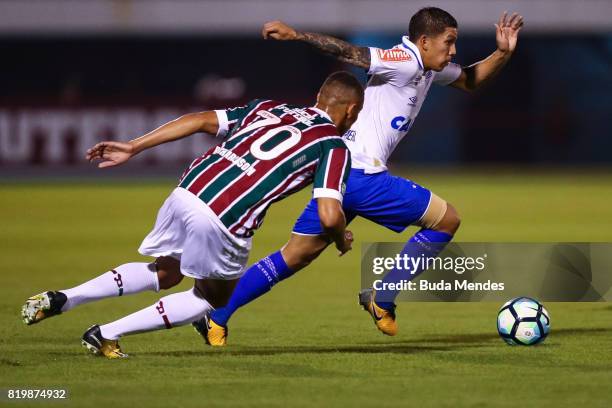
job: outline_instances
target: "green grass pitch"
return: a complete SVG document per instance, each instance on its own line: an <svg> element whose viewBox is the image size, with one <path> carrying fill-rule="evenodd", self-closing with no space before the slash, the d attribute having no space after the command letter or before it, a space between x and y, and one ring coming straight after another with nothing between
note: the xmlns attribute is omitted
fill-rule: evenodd
<svg viewBox="0 0 612 408"><path fill-rule="evenodd" d="M612 305L600 303L546 303L552 319L551 336L538 347L507 347L496 334L495 321L498 303L401 303L398 309L400 332L395 338L384 337L376 330L368 315L358 307L360 241L406 241L408 234L396 235L362 219L351 225L356 237L355 251L340 259L330 249L308 268L236 314L230 325L229 346L224 349L208 349L189 327L123 338L122 346L132 357L119 362L88 356L80 345L80 335L90 324L107 322L153 303L161 294L148 293L86 305L28 328L20 320L19 309L26 297L44 290L71 287L124 262L144 260L135 250L154 222L156 211L175 183L171 180L147 181L106 182L8 183L0 185L2 280L0 302L0 388L56 388L68 389L69 398L53 406L209 407L222 406L326 406L513 407L608 406L612 389ZM612 175L592 173L483 173L419 173L413 178L457 206L463 221L457 241L612 241ZM251 261L278 249L288 237L292 224L308 198L307 190L273 207L255 238ZM47 405L40 402L8 402L3 394L0 405L20 407ZM184 290L189 284L186 279L178 289Z"/></svg>

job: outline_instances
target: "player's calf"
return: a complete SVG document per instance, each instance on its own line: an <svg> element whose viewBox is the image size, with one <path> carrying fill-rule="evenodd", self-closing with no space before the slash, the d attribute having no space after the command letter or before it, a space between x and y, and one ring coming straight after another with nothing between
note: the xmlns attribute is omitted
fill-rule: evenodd
<svg viewBox="0 0 612 408"><path fill-rule="evenodd" d="M304 235L292 233L290 238L286 245L281 250L282 255L287 265L294 273L306 267L320 255L331 242L323 235Z"/></svg>
<svg viewBox="0 0 612 408"><path fill-rule="evenodd" d="M183 276L180 271L180 261L171 257L160 257L153 263L129 263L121 265L97 277L72 288L58 291L48 291L30 297L21 308L22 320L29 325L39 322L49 317L57 315L67 311L79 305L111 297L123 296L151 290L156 292L162 289L168 289L182 282Z"/></svg>

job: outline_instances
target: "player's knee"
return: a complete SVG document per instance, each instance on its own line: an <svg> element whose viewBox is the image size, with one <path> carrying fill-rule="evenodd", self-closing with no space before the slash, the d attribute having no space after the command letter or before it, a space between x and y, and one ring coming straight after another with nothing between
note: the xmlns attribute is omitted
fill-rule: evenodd
<svg viewBox="0 0 612 408"><path fill-rule="evenodd" d="M460 217L456 209L451 204L447 204L446 212L438 224L433 229L437 231L444 232L449 234L454 235L458 229L461 223Z"/></svg>
<svg viewBox="0 0 612 408"><path fill-rule="evenodd" d="M327 243L322 237L308 237L292 234L292 236L287 244L281 250L282 255L287 265L292 271L296 272L305 267L315 260L326 247Z"/></svg>
<svg viewBox="0 0 612 408"><path fill-rule="evenodd" d="M320 253L321 252L317 252L315 253L304 253L294 259L294 267L290 268L294 271L297 271L306 267L316 259Z"/></svg>
<svg viewBox="0 0 612 408"><path fill-rule="evenodd" d="M160 257L156 259L155 265L156 266L159 284L160 289L168 289L173 287L177 285L182 281L183 277L182 273L180 271L180 261L174 258L170 257Z"/></svg>
<svg viewBox="0 0 612 408"><path fill-rule="evenodd" d="M294 272L304 268L314 261L317 257L320 252L310 252L302 250L298 250L295 248L290 248L287 250L283 249L283 257L288 267Z"/></svg>

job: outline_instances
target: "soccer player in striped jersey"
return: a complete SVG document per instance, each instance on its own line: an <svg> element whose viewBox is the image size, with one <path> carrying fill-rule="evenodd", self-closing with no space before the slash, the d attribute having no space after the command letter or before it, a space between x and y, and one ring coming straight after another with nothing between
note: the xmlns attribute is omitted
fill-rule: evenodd
<svg viewBox="0 0 612 408"><path fill-rule="evenodd" d="M409 180L388 174L386 163L394 148L408 132L415 120L432 84L448 85L467 91L473 91L494 77L509 60L517 44L518 33L523 24L522 16L502 14L496 26L497 49L487 58L465 68L451 62L456 52L457 22L448 12L434 7L427 7L420 10L412 16L408 29L409 36L403 36L397 46L386 50L373 47L358 47L333 37L317 33L302 33L279 21L265 23L262 33L264 38L304 42L343 61L368 70L369 78L365 93L364 108L358 119L344 137L352 156L352 166L343 207L349 223L355 216L361 216L398 233L413 224L421 228L406 244L403 254L412 257L434 257L451 239L461 223L454 207L428 190ZM329 243L319 225L316 202L311 201L296 223L290 240L285 249L290 263L298 269L307 265L321 253ZM367 289L360 294L360 302L373 318L378 329L388 335L395 335L397 331L394 300L398 292ZM227 306L211 313L212 331L216 333L226 330L227 322L238 304L231 297ZM408 273L403 270L394 270L384 277L382 285L413 279L423 268ZM209 342L222 337L208 332Z"/></svg>
<svg viewBox="0 0 612 408"><path fill-rule="evenodd" d="M245 268L254 232L260 227L269 206L313 183L313 197L318 203L322 227L332 239L341 255L351 249L352 236L345 229L346 223L341 204L350 166L350 153L339 135L352 125L363 105L363 87L353 75L347 72L338 72L329 76L321 87L314 107L295 106L271 100L255 100L242 107L186 115L130 142L102 142L87 151L88 160L102 160L98 167L110 167L124 163L143 150L199 132L215 134L224 141L192 162L183 174L178 185L160 208L155 225L138 249L141 254L156 257L155 264L133 263L122 265L100 276L71 289L45 292L28 299L22 310L23 319L29 325L82 304L104 298L172 287L181 281L183 275L196 279L193 289L164 297L151 306L109 324L92 326L83 335L82 344L95 354L113 358L126 358L117 341L121 336L183 325L202 318L213 308L224 305ZM278 251L253 266L266 272L267 279L280 280L293 273L284 260L282 251Z"/></svg>

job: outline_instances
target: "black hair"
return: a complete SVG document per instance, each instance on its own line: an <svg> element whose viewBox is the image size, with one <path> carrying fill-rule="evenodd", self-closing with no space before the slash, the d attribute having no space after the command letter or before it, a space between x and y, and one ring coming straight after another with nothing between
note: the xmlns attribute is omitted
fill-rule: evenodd
<svg viewBox="0 0 612 408"><path fill-rule="evenodd" d="M337 71L328 76L321 88L321 90L339 90L341 94L351 90L359 100L363 100L364 94L364 88L355 75L347 71Z"/></svg>
<svg viewBox="0 0 612 408"><path fill-rule="evenodd" d="M421 9L411 17L408 30L410 41L416 41L421 35L434 36L443 33L447 27L457 28L458 26L456 19L449 13L439 8L433 7L426 7Z"/></svg>

